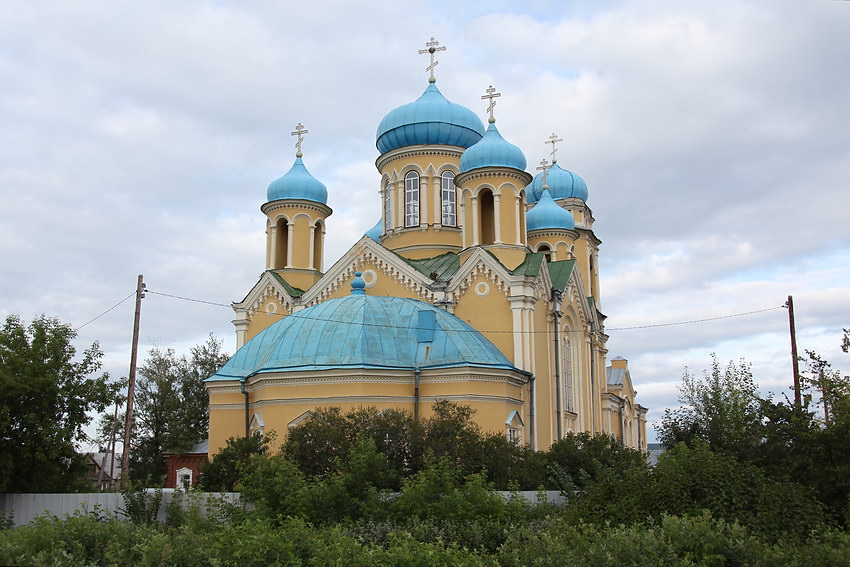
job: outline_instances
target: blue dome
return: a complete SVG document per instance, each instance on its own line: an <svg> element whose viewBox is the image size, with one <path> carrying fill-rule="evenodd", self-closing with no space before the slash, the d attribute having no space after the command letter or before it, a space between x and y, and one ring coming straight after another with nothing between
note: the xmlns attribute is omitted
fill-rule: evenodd
<svg viewBox="0 0 850 567"><path fill-rule="evenodd" d="M526 221L528 231L544 229L573 229L575 226L573 217L570 211L563 208L556 204L548 190L549 189L545 189L537 204L527 212Z"/></svg>
<svg viewBox="0 0 850 567"><path fill-rule="evenodd" d="M376 242L379 242L381 236L383 232L382 219L379 219L377 223L370 229L364 235L370 238Z"/></svg>
<svg viewBox="0 0 850 567"><path fill-rule="evenodd" d="M448 145L468 148L480 140L484 133L483 125L476 115L466 107L449 101L444 97L434 83L430 83L422 95L415 101L394 109L383 118L377 130L377 147L382 154L398 148L415 145Z"/></svg>
<svg viewBox="0 0 850 567"><path fill-rule="evenodd" d="M464 172L479 168L497 166L525 170L527 162L525 156L518 147L506 141L499 132L494 123L490 124L483 138L464 152L460 161L460 171Z"/></svg>
<svg viewBox="0 0 850 567"><path fill-rule="evenodd" d="M333 299L294 313L271 325L246 343L210 380L242 380L257 374L347 368L382 368L412 370L417 366L421 369L466 366L516 370L498 348L464 321L433 305L415 299L365 295L362 289L355 288L349 296ZM430 340L431 349L420 348L422 338Z"/></svg>
<svg viewBox="0 0 850 567"><path fill-rule="evenodd" d="M576 174L567 170L561 168L556 161L548 171L547 182L551 196L554 200L558 200L573 197L586 201L588 197L588 189L584 180ZM527 189L527 200L531 203L536 202L540 199L543 192L543 178L541 172L533 180Z"/></svg>
<svg viewBox="0 0 850 567"><path fill-rule="evenodd" d="M305 167L301 157L297 157L291 169L284 175L270 184L267 193L267 198L269 202L282 199L302 199L327 204L327 187L311 175Z"/></svg>

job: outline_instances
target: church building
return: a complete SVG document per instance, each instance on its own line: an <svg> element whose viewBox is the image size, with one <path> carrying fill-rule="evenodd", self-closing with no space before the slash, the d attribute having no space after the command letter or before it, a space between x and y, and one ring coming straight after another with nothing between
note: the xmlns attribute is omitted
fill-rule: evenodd
<svg viewBox="0 0 850 567"><path fill-rule="evenodd" d="M436 52L444 50L433 38L421 52L430 56L428 84L419 98L389 112L377 127L376 224L330 267L324 268L324 242L334 194L308 171L301 152L305 127L296 125L296 158L290 170L269 185L261 210L266 218L265 271L240 303L233 303L238 351L206 384L210 397L209 453L217 453L229 438L272 429L283 437L319 407L405 409L418 419L427 418L435 401L444 399L473 407L481 427L542 451L569 432L606 432L630 447L646 449L646 409L638 404L626 359L616 357L606 366L607 349L598 270L599 238L595 235L586 182L556 161L558 135L549 137L551 163L544 159L536 177L528 172L525 154L501 135L494 117L496 90L491 86L481 98L489 101L487 128L472 110L448 100L437 86L434 74Z"/></svg>

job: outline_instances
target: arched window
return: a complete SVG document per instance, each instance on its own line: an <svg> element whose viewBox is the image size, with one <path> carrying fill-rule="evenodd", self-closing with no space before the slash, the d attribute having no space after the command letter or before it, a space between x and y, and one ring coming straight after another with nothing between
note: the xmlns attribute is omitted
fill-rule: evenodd
<svg viewBox="0 0 850 567"><path fill-rule="evenodd" d="M323 249L322 244L322 238L323 228L321 222L317 221L314 226L313 233L313 269L320 272L322 269L322 253Z"/></svg>
<svg viewBox="0 0 850 567"><path fill-rule="evenodd" d="M564 339L563 357L564 379L564 386L563 390L564 394L564 406L567 411L571 412L575 412L574 404L573 385L572 358L570 339ZM565 334L569 332L568 329L564 329Z"/></svg>
<svg viewBox="0 0 850 567"><path fill-rule="evenodd" d="M493 194L490 190L486 189L480 192L479 195L481 241L480 244L485 245L495 243L495 220L494 199Z"/></svg>
<svg viewBox="0 0 850 567"><path fill-rule="evenodd" d="M391 184L388 180L384 189L384 233L387 234L392 228L392 209L391 188Z"/></svg>
<svg viewBox="0 0 850 567"><path fill-rule="evenodd" d="M441 177L442 216L441 224L444 226L457 226L457 196L455 184L454 185L455 174L450 171L445 171Z"/></svg>
<svg viewBox="0 0 850 567"><path fill-rule="evenodd" d="M284 218L282 218L277 221L275 230L276 234L275 253L275 257L273 260L273 269L280 269L286 267L288 259L289 227L288 221Z"/></svg>
<svg viewBox="0 0 850 567"><path fill-rule="evenodd" d="M419 204L420 192L420 178L418 173L411 171L406 174L405 179L405 227L412 227L419 226L420 222Z"/></svg>
<svg viewBox="0 0 850 567"><path fill-rule="evenodd" d="M538 247L537 252L540 253L545 254L546 258L548 262L553 262L553 257L552 252L548 244L542 244Z"/></svg>

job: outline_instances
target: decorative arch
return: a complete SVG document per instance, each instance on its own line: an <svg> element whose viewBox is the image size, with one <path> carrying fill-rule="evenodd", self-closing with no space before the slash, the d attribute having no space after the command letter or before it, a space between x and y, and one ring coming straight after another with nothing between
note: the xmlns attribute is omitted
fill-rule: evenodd
<svg viewBox="0 0 850 567"><path fill-rule="evenodd" d="M272 269L280 269L286 267L289 261L290 228L295 225L290 223L290 221L286 215L279 215L275 218L274 225L274 239L273 248Z"/></svg>
<svg viewBox="0 0 850 567"><path fill-rule="evenodd" d="M537 247L536 252L539 253L545 254L546 258L548 262L553 262L555 258L555 253L553 249L548 242L541 242Z"/></svg>
<svg viewBox="0 0 850 567"><path fill-rule="evenodd" d="M312 268L317 271L321 272L323 264L323 256L324 224L320 218L312 226L312 247Z"/></svg>
<svg viewBox="0 0 850 567"><path fill-rule="evenodd" d="M479 244L486 245L495 243L496 237L496 221L495 198L492 187L484 186L477 191L478 203L479 229L480 233Z"/></svg>
<svg viewBox="0 0 850 567"><path fill-rule="evenodd" d="M459 226L457 204L458 200L457 195L457 188L454 181L456 173L450 169L446 169L440 173L440 181L441 225L453 227Z"/></svg>

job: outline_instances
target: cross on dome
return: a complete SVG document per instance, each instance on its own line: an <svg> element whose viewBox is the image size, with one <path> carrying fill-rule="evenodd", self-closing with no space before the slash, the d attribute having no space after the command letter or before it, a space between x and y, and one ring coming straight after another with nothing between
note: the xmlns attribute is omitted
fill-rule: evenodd
<svg viewBox="0 0 850 567"><path fill-rule="evenodd" d="M544 142L552 145L552 149L550 153L552 157L552 162L553 164L557 162L556 154L557 150L556 145L557 142L562 142L563 140L562 138L558 138L557 134L553 132L549 139Z"/></svg>
<svg viewBox="0 0 850 567"><path fill-rule="evenodd" d="M485 90L486 94L481 97L482 100L489 99L489 105L487 109L489 116L488 122L493 123L495 122L493 111L496 103L494 99L501 96L501 93L497 93L495 88L491 85Z"/></svg>
<svg viewBox="0 0 850 567"><path fill-rule="evenodd" d="M295 126L295 131L291 132L291 136L297 136L297 140L295 145L296 149L296 157L302 157L301 145L303 141L303 135L309 133L300 122Z"/></svg>
<svg viewBox="0 0 850 567"><path fill-rule="evenodd" d="M431 37L430 41L426 42L426 49L421 49L417 52L420 54L429 54L430 60L430 64L425 70L430 72L429 82L433 83L436 82L434 71L434 69L438 63L435 55L437 51L446 51L446 46L439 46L439 42L433 37Z"/></svg>
<svg viewBox="0 0 850 567"><path fill-rule="evenodd" d="M540 166L535 169L543 171L543 188L546 189L548 188L547 180L548 174L548 170L550 169L551 165L545 158L540 161Z"/></svg>

